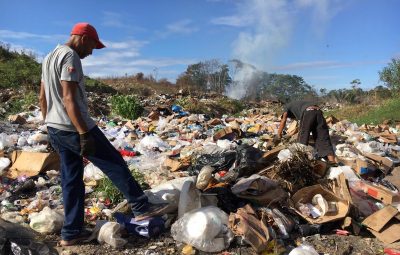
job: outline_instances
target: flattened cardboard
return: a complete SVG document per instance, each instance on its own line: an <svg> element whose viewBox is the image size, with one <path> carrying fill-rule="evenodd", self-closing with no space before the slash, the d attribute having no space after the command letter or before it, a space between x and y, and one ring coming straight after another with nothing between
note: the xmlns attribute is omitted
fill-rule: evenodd
<svg viewBox="0 0 400 255"><path fill-rule="evenodd" d="M233 133L233 131L231 127L226 127L216 132L213 137L213 140L216 141L220 139L229 134Z"/></svg>
<svg viewBox="0 0 400 255"><path fill-rule="evenodd" d="M263 160L268 161L270 161L276 158L280 151L286 148L285 146L279 146L267 152L262 156Z"/></svg>
<svg viewBox="0 0 400 255"><path fill-rule="evenodd" d="M60 162L58 154L54 152L50 153L33 152L19 151L14 151L11 157L12 165L8 172L7 177L13 179L17 178L19 176L27 176L29 177L37 175L43 171L52 170L60 170Z"/></svg>
<svg viewBox="0 0 400 255"><path fill-rule="evenodd" d="M19 115L10 115L8 118L9 121L14 124L18 124L22 125L26 123L26 119L23 117Z"/></svg>
<svg viewBox="0 0 400 255"><path fill-rule="evenodd" d="M400 240L400 225L398 222L397 224L393 224L389 225L386 227L380 232L375 231L371 229L368 230L378 238L378 239L386 244L390 244Z"/></svg>
<svg viewBox="0 0 400 255"><path fill-rule="evenodd" d="M333 190L336 195L341 198L347 201L351 204L353 203L351 195L349 191L349 189L347 181L345 176L344 173L341 173L335 180L334 184L334 188Z"/></svg>
<svg viewBox="0 0 400 255"><path fill-rule="evenodd" d="M394 165L393 161L386 157L383 157L376 154L369 153L365 153L364 156L374 161L378 164L378 167L387 172L391 169Z"/></svg>
<svg viewBox="0 0 400 255"><path fill-rule="evenodd" d="M385 176L384 180L386 180L390 182L394 185L395 185L398 190L400 190L400 167L395 167L391 172L390 174Z"/></svg>
<svg viewBox="0 0 400 255"><path fill-rule="evenodd" d="M382 229L393 217L399 213L397 209L393 206L389 205L374 213L366 218L362 223L364 225L368 227L368 228L378 232L382 230Z"/></svg>
<svg viewBox="0 0 400 255"><path fill-rule="evenodd" d="M298 132L298 130L299 126L297 121L293 121L289 126L287 130L287 135L292 136Z"/></svg>
<svg viewBox="0 0 400 255"><path fill-rule="evenodd" d="M163 163L163 165L164 167L172 172L176 172L175 171L181 170L189 166L190 165L184 162L180 162L179 160L175 160L170 158L167 158Z"/></svg>

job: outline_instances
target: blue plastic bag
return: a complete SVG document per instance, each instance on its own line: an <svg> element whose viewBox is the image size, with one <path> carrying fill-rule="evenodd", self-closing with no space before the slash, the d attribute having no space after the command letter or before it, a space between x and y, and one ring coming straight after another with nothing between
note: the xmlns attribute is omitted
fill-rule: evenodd
<svg viewBox="0 0 400 255"><path fill-rule="evenodd" d="M114 216L118 223L122 225L127 230L129 234L151 238L159 235L165 231L165 220L161 217L151 217L147 219L139 221L135 221L134 217L117 212Z"/></svg>

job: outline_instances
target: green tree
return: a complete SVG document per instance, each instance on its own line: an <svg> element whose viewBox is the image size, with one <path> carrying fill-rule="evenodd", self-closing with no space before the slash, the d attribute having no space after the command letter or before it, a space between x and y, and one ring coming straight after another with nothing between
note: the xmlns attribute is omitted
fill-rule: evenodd
<svg viewBox="0 0 400 255"><path fill-rule="evenodd" d="M361 83L360 79L354 79L354 80L350 82L351 86L353 89L357 89L361 84Z"/></svg>
<svg viewBox="0 0 400 255"><path fill-rule="evenodd" d="M308 98L317 96L315 89L310 85L306 83L302 77L296 75L278 74L273 73L269 75L269 80L264 88L265 92L274 95L283 102L288 102L294 100Z"/></svg>
<svg viewBox="0 0 400 255"><path fill-rule="evenodd" d="M391 62L387 66L383 68L383 70L379 72L380 78L380 80L384 82L386 86L394 92L398 92L400 89L400 58L395 59L394 57Z"/></svg>
<svg viewBox="0 0 400 255"><path fill-rule="evenodd" d="M212 59L194 64L188 66L186 71L178 77L176 84L182 88L187 87L193 87L201 91L205 91L209 90L221 93L225 91L225 87L232 81L229 75L229 66L222 64L216 59Z"/></svg>

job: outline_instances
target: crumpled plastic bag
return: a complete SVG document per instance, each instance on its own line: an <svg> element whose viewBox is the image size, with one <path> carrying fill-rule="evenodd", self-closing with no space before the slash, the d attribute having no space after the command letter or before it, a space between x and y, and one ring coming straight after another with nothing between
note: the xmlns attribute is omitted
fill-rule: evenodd
<svg viewBox="0 0 400 255"><path fill-rule="evenodd" d="M171 228L171 234L174 240L188 244L193 246L197 249L206 252L218 252L228 248L233 238L233 233L228 227L228 215L216 206L208 206L187 213L173 224Z"/></svg>
<svg viewBox="0 0 400 255"><path fill-rule="evenodd" d="M311 245L307 244L302 244L294 249L288 254L291 255L319 255L319 254Z"/></svg>
<svg viewBox="0 0 400 255"><path fill-rule="evenodd" d="M151 203L155 204L159 204L168 203L168 209L165 210L166 213L176 212L178 209L179 202L181 191L185 182L190 180L193 181L195 180L195 177L184 177L180 178L177 178L161 184L155 187L150 190L145 190L144 192L148 198Z"/></svg>
<svg viewBox="0 0 400 255"><path fill-rule="evenodd" d="M110 245L115 248L119 248L124 246L127 242L128 241L122 238L121 237L121 231L123 227L118 223L116 222L108 222L101 226L97 239L100 244L106 243Z"/></svg>
<svg viewBox="0 0 400 255"><path fill-rule="evenodd" d="M13 141L11 137L5 133L0 133L0 150L2 150L6 147L12 146L13 145Z"/></svg>
<svg viewBox="0 0 400 255"><path fill-rule="evenodd" d="M165 151L168 147L169 149L169 145L162 140L158 135L152 134L154 135L149 135L144 137L140 142L138 147L138 151L142 154L147 154L152 152L156 149L158 149L160 151Z"/></svg>
<svg viewBox="0 0 400 255"><path fill-rule="evenodd" d="M64 219L64 215L59 212L55 210L53 210L46 206L47 207L44 207L42 211L38 213L33 213L29 215L30 223L30 227L34 230L40 233L55 233L61 230L61 228L63 224Z"/></svg>
<svg viewBox="0 0 400 255"><path fill-rule="evenodd" d="M89 164L85 166L84 171L84 179L87 180L99 180L105 177L105 174L97 167L92 163L89 163Z"/></svg>
<svg viewBox="0 0 400 255"><path fill-rule="evenodd" d="M9 159L5 157L0 157L0 174L1 176L3 174L3 170L7 168L10 164L11 163L10 159Z"/></svg>

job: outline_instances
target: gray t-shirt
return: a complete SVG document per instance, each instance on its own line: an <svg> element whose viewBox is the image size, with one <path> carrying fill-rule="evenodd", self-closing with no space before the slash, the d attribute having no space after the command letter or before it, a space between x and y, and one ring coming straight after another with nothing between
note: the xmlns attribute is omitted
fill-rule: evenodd
<svg viewBox="0 0 400 255"><path fill-rule="evenodd" d="M78 82L79 85L74 99L89 130L97 124L90 118L88 110L87 100L84 82L84 78L81 61L77 53L69 47L65 45L58 45L54 50L47 55L43 61L42 68L42 81L44 82L46 101L47 99L47 112L45 122L48 126L67 131L77 131L69 117L64 106L61 81L71 81Z"/></svg>

